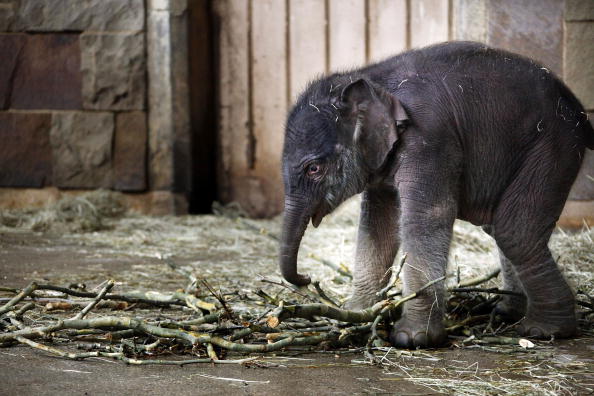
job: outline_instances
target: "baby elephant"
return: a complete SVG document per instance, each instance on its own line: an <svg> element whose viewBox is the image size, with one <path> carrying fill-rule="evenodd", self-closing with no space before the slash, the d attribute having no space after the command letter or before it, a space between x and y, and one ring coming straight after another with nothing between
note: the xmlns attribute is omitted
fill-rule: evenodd
<svg viewBox="0 0 594 396"><path fill-rule="evenodd" d="M573 294L556 265L547 244L581 164L585 148L594 149L594 131L581 104L566 86L546 68L518 55L471 42L453 42L410 51L357 70L334 74L312 82L297 100L287 119L283 156L283 174L285 190L285 214L281 240L280 267L284 279L298 286L310 283L309 276L297 273L297 249L310 219L316 228L324 217L350 196L363 192L354 271L354 293L347 306L352 309L364 309L377 301L376 292L386 285L388 271L399 248L408 255L403 272L404 296L445 275L453 224L456 217L484 227L497 241L505 289L525 294L526 298L507 296L497 306L498 311L520 321L518 333L535 337L568 337L577 333ZM435 346L445 343L443 282L439 282L405 305L402 318L394 325L390 338L393 345L406 348Z"/></svg>

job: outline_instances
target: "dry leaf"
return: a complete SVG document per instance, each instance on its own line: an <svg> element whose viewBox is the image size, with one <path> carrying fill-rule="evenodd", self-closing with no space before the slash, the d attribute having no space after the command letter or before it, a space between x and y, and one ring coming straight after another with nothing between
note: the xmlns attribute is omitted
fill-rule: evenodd
<svg viewBox="0 0 594 396"><path fill-rule="evenodd" d="M534 348L535 346L535 344L529 340L523 338L519 340L519 345L522 347L526 349Z"/></svg>
<svg viewBox="0 0 594 396"><path fill-rule="evenodd" d="M269 327L274 328L275 328L279 325L280 321L278 318L278 317L269 316L267 319L267 323Z"/></svg>
<svg viewBox="0 0 594 396"><path fill-rule="evenodd" d="M47 311L62 310L69 310L73 309L73 305L67 302L50 302L52 303L47 303L45 306L45 310Z"/></svg>

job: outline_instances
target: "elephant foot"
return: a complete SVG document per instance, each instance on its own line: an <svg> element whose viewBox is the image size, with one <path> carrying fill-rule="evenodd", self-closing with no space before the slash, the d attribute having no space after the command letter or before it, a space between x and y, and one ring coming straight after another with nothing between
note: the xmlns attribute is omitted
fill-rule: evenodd
<svg viewBox="0 0 594 396"><path fill-rule="evenodd" d="M363 310L372 306L380 300L374 292L374 294L354 295L345 303L344 307L345 309L354 311Z"/></svg>
<svg viewBox="0 0 594 396"><path fill-rule="evenodd" d="M427 326L427 323L414 322L405 317L395 323L390 334L390 341L393 346L400 348L410 349L436 347L444 345L447 340L447 335L445 329L441 323L434 323Z"/></svg>
<svg viewBox="0 0 594 396"><path fill-rule="evenodd" d="M545 317L539 318L535 318L527 317L520 322L516 329L517 333L522 336L524 336L541 339L548 339L554 336L556 338L568 338L577 334L577 321L575 317L570 315L565 318L556 317L552 320Z"/></svg>
<svg viewBox="0 0 594 396"><path fill-rule="evenodd" d="M499 301L495 307L495 314L499 315L505 322L509 323L513 323L517 322L522 319L525 315L526 311L526 300L524 297L512 296L503 296L503 298Z"/></svg>

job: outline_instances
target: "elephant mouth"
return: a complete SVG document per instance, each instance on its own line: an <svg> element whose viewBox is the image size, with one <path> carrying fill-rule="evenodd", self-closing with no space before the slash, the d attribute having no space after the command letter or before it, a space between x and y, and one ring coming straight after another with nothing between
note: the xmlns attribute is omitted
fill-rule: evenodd
<svg viewBox="0 0 594 396"><path fill-rule="evenodd" d="M328 213L328 209L324 203L321 203L316 209L311 217L311 221L314 228L317 228L321 222L324 216Z"/></svg>

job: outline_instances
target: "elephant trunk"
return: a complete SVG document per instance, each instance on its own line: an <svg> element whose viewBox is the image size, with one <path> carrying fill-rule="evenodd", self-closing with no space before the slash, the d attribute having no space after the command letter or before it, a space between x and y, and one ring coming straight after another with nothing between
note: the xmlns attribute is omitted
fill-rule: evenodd
<svg viewBox="0 0 594 396"><path fill-rule="evenodd" d="M280 269L284 279L293 284L299 286L308 285L311 281L309 276L297 273L297 259L300 243L310 218L308 212L300 201L286 197L280 249Z"/></svg>

